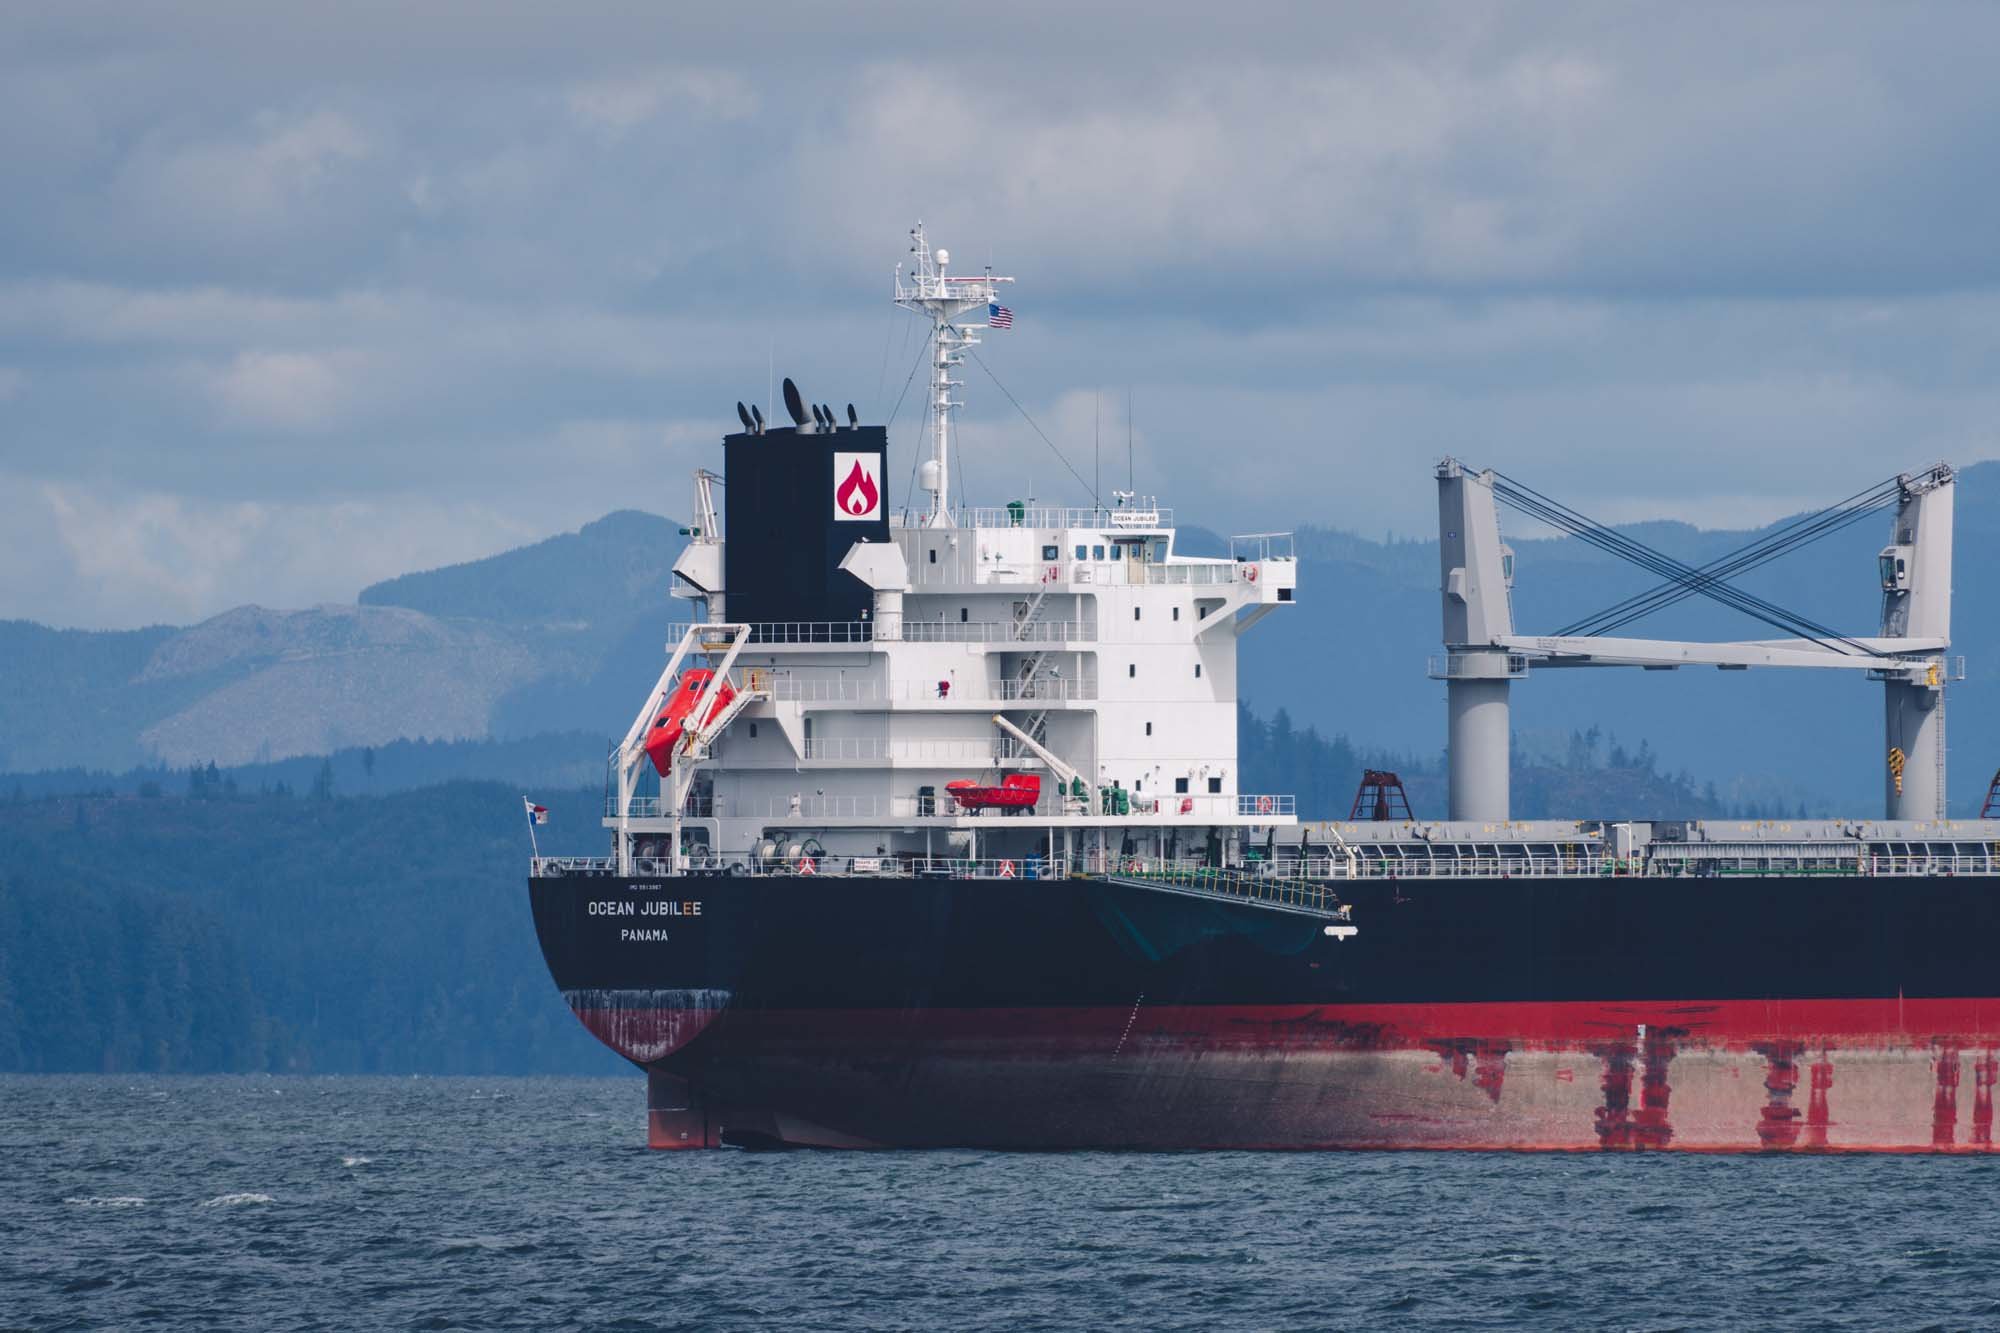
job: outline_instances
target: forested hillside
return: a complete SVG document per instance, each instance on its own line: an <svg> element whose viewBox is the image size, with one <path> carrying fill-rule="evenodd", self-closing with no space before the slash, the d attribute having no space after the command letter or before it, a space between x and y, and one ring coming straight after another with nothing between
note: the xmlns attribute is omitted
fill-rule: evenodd
<svg viewBox="0 0 2000 1333"><path fill-rule="evenodd" d="M540 958L526 901L527 832L517 789L467 781L386 798L205 792L199 796L52 799L0 805L0 1071L269 1071L482 1073L607 1072L624 1067L579 1028L554 989ZM595 793L536 793L554 812L544 847L581 852L598 846Z"/></svg>

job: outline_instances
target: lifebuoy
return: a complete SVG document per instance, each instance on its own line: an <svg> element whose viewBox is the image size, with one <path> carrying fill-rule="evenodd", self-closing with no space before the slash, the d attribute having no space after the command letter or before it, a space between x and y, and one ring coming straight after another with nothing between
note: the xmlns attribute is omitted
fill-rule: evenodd
<svg viewBox="0 0 2000 1333"><path fill-rule="evenodd" d="M998 874L1000 878L1014 878L1016 874L1016 866L1012 860L1002 860L999 864Z"/></svg>
<svg viewBox="0 0 2000 1333"><path fill-rule="evenodd" d="M1043 582L1054 582L1059 581L1060 575L1060 570L1058 565L1049 565Z"/></svg>
<svg viewBox="0 0 2000 1333"><path fill-rule="evenodd" d="M801 857L798 866L799 874L806 876L816 875L816 864L812 856Z"/></svg>
<svg viewBox="0 0 2000 1333"><path fill-rule="evenodd" d="M1258 578L1258 566L1251 564L1245 566L1244 572L1246 581L1254 584Z"/></svg>
<svg viewBox="0 0 2000 1333"><path fill-rule="evenodd" d="M1267 795L1257 797L1257 809L1259 814L1271 814L1275 808L1275 803L1272 797Z"/></svg>

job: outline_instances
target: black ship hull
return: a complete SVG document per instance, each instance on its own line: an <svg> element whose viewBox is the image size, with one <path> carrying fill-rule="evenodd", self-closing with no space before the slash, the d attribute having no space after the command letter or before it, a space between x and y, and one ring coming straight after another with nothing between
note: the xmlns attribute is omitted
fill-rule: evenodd
<svg viewBox="0 0 2000 1333"><path fill-rule="evenodd" d="M663 1148L748 1144L1037 1148L1428 1148L1989 1151L2000 1046L1999 881L1984 877L1758 876L1379 879L1339 884L1360 935L1330 937L1325 918L1109 880L977 880L746 876L628 879L583 873L531 880L534 919L553 978L587 1029L650 1074L650 1142Z"/></svg>

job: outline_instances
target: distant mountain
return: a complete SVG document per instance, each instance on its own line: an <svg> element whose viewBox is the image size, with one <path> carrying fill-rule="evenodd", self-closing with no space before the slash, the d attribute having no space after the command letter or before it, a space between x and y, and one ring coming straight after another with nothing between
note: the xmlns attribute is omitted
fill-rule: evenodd
<svg viewBox="0 0 2000 1333"><path fill-rule="evenodd" d="M79 768L118 771L155 763L245 765L413 739L457 740L526 735L583 725L598 733L612 728L590 704L614 694L604 671L656 675L662 624L671 610L665 591L680 540L668 519L625 510L568 534L484 560L395 579L363 590L360 604L287 611L240 607L194 626L109 633L53 630L26 622L0 622L0 772Z"/></svg>
<svg viewBox="0 0 2000 1333"><path fill-rule="evenodd" d="M564 630L627 625L637 608L663 606L671 583L671 567L685 542L672 520L634 510L620 510L571 532L488 558L401 576L363 589L357 600L361 605L403 607L442 619L469 619Z"/></svg>
<svg viewBox="0 0 2000 1333"><path fill-rule="evenodd" d="M483 560L400 577L365 589L357 606L278 612L243 607L193 627L90 633L0 621L0 771L275 764L290 757L387 746L399 740L510 741L551 733L620 735L660 664L666 625L686 604L669 601L670 566L684 541L671 519L623 510L573 532ZM1635 747L1645 741L1659 769L1714 782L1723 803L1869 811L1880 802L1880 692L1845 673L1539 671L1513 690L1517 749L1533 757L1595 727ZM1365 751L1436 757L1444 746L1443 684L1425 678L1425 660L1439 649L1436 542L1378 541L1311 525L1299 530L1300 604L1268 619L1244 640L1240 692L1262 719L1284 708L1294 723ZM1951 692L1949 733L1957 811L1973 812L2000 757L2000 592L1984 575L2000 554L2000 464L1979 464L1959 474L1955 631L1972 676ZM1745 586L1827 622L1871 633L1879 616L1872 558L1887 539L1887 519L1875 517L1752 575ZM1648 576L1574 540L1517 538L1516 623L1526 632L1552 630L1651 584ZM1631 634L1694 638L1769 637L1768 628L1697 598L1631 628ZM1650 522L1624 529L1683 560L1702 561L1761 535ZM1189 526L1182 549L1220 553L1227 539ZM535 760L534 772L572 772L568 761ZM591 746L574 763L599 764L602 750Z"/></svg>

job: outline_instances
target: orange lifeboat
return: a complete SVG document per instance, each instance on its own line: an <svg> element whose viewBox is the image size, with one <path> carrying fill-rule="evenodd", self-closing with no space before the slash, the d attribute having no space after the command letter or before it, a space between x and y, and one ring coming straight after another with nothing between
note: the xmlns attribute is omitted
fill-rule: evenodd
<svg viewBox="0 0 2000 1333"><path fill-rule="evenodd" d="M684 733L687 719L714 673L706 668L684 672L645 737L644 748L657 772L664 777L669 772L673 751ZM706 716L712 722L734 697L735 691L725 680L715 691Z"/></svg>

